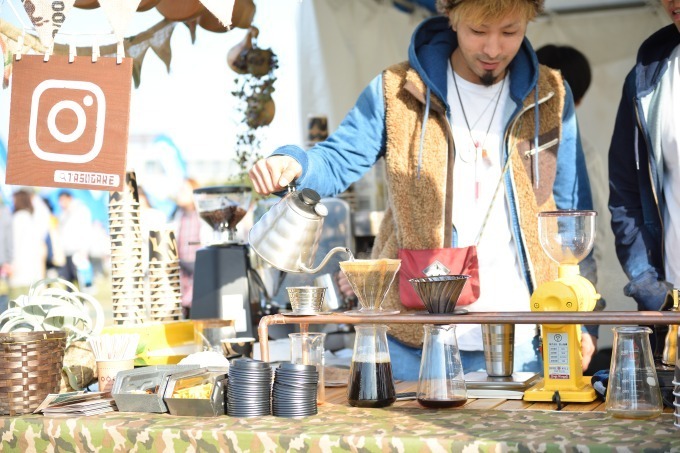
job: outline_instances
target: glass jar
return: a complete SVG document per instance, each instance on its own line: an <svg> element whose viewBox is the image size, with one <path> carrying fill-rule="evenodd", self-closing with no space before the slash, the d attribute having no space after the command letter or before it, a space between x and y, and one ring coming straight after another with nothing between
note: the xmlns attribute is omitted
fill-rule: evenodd
<svg viewBox="0 0 680 453"><path fill-rule="evenodd" d="M424 341L416 397L419 404L427 408L448 408L464 405L467 400L467 395L462 364L455 334L455 325L438 325L424 324Z"/></svg>
<svg viewBox="0 0 680 453"><path fill-rule="evenodd" d="M350 377L348 389L348 401L351 406L362 407L386 407L392 405L396 400L396 393L386 335L388 327L384 325L355 325L356 334L350 371Z"/></svg>
<svg viewBox="0 0 680 453"><path fill-rule="evenodd" d="M663 405L659 384L653 360L649 336L652 331L649 327L635 327L623 326L614 328L614 341L605 406L608 413L618 418L646 419L655 417L661 414Z"/></svg>

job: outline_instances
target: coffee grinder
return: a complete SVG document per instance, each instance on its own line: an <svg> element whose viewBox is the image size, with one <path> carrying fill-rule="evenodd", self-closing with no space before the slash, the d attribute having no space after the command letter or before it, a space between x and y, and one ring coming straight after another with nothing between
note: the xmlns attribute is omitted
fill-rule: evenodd
<svg viewBox="0 0 680 453"><path fill-rule="evenodd" d="M592 311L600 297L592 283L579 274L579 264L590 252L593 246L595 235L595 211L562 210L542 212L538 214L538 223L540 244L547 255L558 264L558 276L556 280L543 283L532 294L530 302L532 311ZM524 399L530 401L583 402L590 402L596 400L596 394L590 382L590 377L582 376L581 331L579 325L569 324L556 325L544 323L541 327L542 333L544 372L543 380L524 392Z"/></svg>
<svg viewBox="0 0 680 453"><path fill-rule="evenodd" d="M252 196L251 188L244 186L214 186L195 189L193 192L196 209L200 217L213 228L213 237L211 242L197 251L195 263L191 317L195 319L207 319L214 318L235 320L235 331L242 336L253 336L248 278L249 260L249 246L236 238L236 225L243 219L250 207Z"/></svg>

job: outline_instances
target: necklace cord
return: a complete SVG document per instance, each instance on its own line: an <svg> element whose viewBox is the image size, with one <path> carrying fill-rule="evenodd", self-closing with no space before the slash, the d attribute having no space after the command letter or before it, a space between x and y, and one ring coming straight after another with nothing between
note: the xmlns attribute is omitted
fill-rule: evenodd
<svg viewBox="0 0 680 453"><path fill-rule="evenodd" d="M488 210L487 210L476 238L473 245L478 246L487 222L489 219L493 205L502 185L504 175L510 164L510 155L509 155L504 165L499 179L496 185ZM475 144L465 111L457 84L455 70L452 68L454 83L465 122L473 144ZM503 80L501 87L497 95L497 98L489 125L484 140L485 143L498 106L507 76ZM477 156L477 148L475 145L475 161ZM475 166L475 173L476 171L476 164Z"/></svg>
<svg viewBox="0 0 680 453"><path fill-rule="evenodd" d="M478 148L477 143L474 139L472 132L462 100L458 86L456 74L455 70L452 65L453 79L459 103L470 138L475 149L475 161L477 160ZM483 142L481 144L481 148L483 149L489 134L499 103L504 86L507 77L504 77L501 86L496 95L496 100L490 121L485 134Z"/></svg>

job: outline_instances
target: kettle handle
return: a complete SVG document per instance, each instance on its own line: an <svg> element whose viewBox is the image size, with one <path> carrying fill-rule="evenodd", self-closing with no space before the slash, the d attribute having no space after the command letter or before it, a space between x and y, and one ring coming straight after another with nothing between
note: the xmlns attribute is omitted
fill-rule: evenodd
<svg viewBox="0 0 680 453"><path fill-rule="evenodd" d="M324 266L325 266L329 259L336 253L343 252L347 254L348 258L352 259L353 256L349 248L345 247L336 247L331 249L316 268L308 268L303 264L299 262L299 267L303 272L308 273L316 273Z"/></svg>

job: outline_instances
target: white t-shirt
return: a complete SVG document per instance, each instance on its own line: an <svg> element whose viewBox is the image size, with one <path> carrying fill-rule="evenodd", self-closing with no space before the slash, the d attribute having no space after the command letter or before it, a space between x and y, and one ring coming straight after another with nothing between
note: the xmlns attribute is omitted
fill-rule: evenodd
<svg viewBox="0 0 680 453"><path fill-rule="evenodd" d="M665 264L666 280L672 283L676 287L680 287L680 183L680 121L680 46L677 46L671 55L668 69L662 82L669 90L661 106L659 121L662 153L664 162L664 178L663 187L666 204L664 212L665 234Z"/></svg>
<svg viewBox="0 0 680 453"><path fill-rule="evenodd" d="M453 180L453 222L457 232L458 246L466 246L474 244L501 176L501 151L505 125L503 115L509 96L509 74L505 79L489 87L471 83L456 75L456 81L462 100L459 100L450 64L448 70L448 102L452 109L451 123L456 151ZM480 273L480 297L474 304L463 307L470 311L528 311L530 296L519 266L517 250L511 230L511 221L506 205L506 193L502 183L491 209L491 213L478 246L478 254ZM463 324L456 327L459 349L464 350L483 350L480 325ZM535 326L517 324L515 332L515 344L523 343L534 336ZM461 101L470 127L470 131L465 121Z"/></svg>

